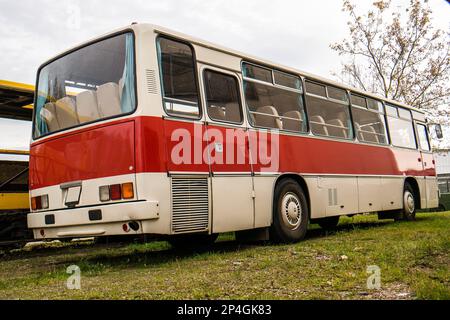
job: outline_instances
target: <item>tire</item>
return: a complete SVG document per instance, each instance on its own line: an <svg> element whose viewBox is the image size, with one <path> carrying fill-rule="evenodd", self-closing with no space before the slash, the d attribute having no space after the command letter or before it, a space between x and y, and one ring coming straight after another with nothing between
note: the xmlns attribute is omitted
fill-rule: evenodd
<svg viewBox="0 0 450 320"><path fill-rule="evenodd" d="M305 237L309 220L309 207L304 192L297 182L291 179L285 179L278 184L275 189L273 212L273 224L270 231L270 236L272 241L286 243L292 243L300 241Z"/></svg>
<svg viewBox="0 0 450 320"><path fill-rule="evenodd" d="M322 229L327 230L332 230L336 228L339 222L340 218L340 216L332 216L334 217L330 217L319 219L317 222Z"/></svg>
<svg viewBox="0 0 450 320"><path fill-rule="evenodd" d="M190 234L186 235L173 236L167 240L172 247L180 249L188 249L203 248L212 246L218 238L218 234L209 235L207 234Z"/></svg>
<svg viewBox="0 0 450 320"><path fill-rule="evenodd" d="M395 219L397 221L414 221L416 216L416 205L417 201L416 200L416 196L413 189L410 184L406 181L403 194L403 208L401 212L400 217Z"/></svg>

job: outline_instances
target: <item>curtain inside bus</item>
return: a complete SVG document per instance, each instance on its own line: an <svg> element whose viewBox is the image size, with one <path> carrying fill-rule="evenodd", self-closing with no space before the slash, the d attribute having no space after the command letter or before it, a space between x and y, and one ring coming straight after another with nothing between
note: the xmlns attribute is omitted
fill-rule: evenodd
<svg viewBox="0 0 450 320"><path fill-rule="evenodd" d="M129 113L134 109L135 105L135 96L134 92L135 88L134 81L134 43L132 34L126 34L125 59L125 63L123 77L124 85L122 90L121 109L123 113Z"/></svg>

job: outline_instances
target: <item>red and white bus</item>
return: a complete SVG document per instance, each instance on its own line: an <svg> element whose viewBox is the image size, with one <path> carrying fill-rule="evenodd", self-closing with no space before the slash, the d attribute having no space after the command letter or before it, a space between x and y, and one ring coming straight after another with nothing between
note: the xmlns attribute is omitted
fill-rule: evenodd
<svg viewBox="0 0 450 320"><path fill-rule="evenodd" d="M306 73L231 50L160 27L147 24L134 24L76 47L44 63L38 71L30 163L30 183L32 212L27 219L36 239L53 239L141 234L167 236L177 239L211 240L219 233L255 230L262 236L288 242L301 240L305 235L309 221L316 222L325 228L335 226L342 215L377 212L381 218L414 219L416 209L438 207L438 189L424 112L399 103Z"/></svg>

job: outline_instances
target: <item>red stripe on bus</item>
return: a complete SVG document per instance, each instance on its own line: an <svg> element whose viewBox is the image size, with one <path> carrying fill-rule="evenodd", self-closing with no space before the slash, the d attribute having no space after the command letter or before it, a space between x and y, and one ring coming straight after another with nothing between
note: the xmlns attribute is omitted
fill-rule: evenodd
<svg viewBox="0 0 450 320"><path fill-rule="evenodd" d="M169 171L188 172L209 172L209 165L203 161L196 164L194 152L192 150L192 164L180 164L172 162L171 150L179 142L172 139L173 132L178 129L182 129L193 137L195 128L193 123L180 121L166 120L156 117L137 117L132 119L124 119L79 130L75 132L61 134L40 140L32 144L30 152L30 186L32 190L68 182L101 178L135 173L160 173ZM424 155L424 163L418 161L421 156L421 151L346 142L304 136L280 134L279 139L279 164L274 172L292 172L323 175L330 174L360 175L435 176L435 170L432 164L432 155ZM213 172L250 172L249 155L247 151L244 164L216 164L212 166ZM253 165L254 172L271 171L268 165L263 165L258 157L258 163ZM197 137L197 141L191 140L192 145L197 144L203 151L210 142ZM208 125L208 129L216 129L222 133L226 130L222 127ZM223 151L226 158L227 146L225 142ZM239 147L241 151L247 147L241 143ZM203 136L206 129L199 126ZM421 167L426 164L426 168Z"/></svg>

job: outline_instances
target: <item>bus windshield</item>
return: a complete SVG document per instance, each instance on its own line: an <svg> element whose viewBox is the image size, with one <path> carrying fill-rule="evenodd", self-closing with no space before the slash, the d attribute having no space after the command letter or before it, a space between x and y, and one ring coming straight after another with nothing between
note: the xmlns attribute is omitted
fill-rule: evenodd
<svg viewBox="0 0 450 320"><path fill-rule="evenodd" d="M133 112L136 104L135 85L134 37L132 33L125 33L89 45L65 55L51 62L40 69L36 94L36 104L34 120L34 130L33 135L35 139L52 133L90 123L115 117Z"/></svg>

